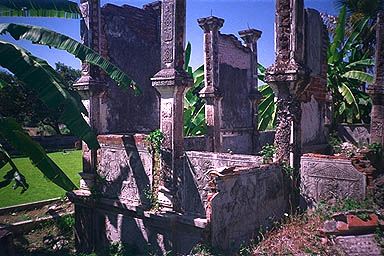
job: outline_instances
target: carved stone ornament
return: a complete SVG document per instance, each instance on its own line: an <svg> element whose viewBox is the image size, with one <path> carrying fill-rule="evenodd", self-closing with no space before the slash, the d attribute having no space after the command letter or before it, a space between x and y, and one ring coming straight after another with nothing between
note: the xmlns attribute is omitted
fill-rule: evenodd
<svg viewBox="0 0 384 256"><path fill-rule="evenodd" d="M305 199L309 206L314 206L320 202L334 203L338 200L348 199L357 200L361 200L365 198L366 188L366 179L365 175L356 169L349 160L333 159L310 157L303 156L301 159L301 194Z"/></svg>
<svg viewBox="0 0 384 256"><path fill-rule="evenodd" d="M164 41L171 41L173 40L173 36L174 16L174 6L173 2L165 1L164 1L162 6L163 10L162 39Z"/></svg>

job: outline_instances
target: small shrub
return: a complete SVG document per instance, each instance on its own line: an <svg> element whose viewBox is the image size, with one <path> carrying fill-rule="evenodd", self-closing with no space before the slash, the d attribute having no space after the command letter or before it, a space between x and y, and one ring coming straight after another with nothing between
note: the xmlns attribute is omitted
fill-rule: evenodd
<svg viewBox="0 0 384 256"><path fill-rule="evenodd" d="M341 144L342 144L338 137L338 135L336 131L332 131L334 132L329 133L329 136L328 143L331 147L333 151L333 153L340 153L341 151Z"/></svg>
<svg viewBox="0 0 384 256"><path fill-rule="evenodd" d="M262 149L259 153L263 158L264 163L267 163L272 161L273 159L273 157L277 150L275 145L266 144L266 145L262 147Z"/></svg>
<svg viewBox="0 0 384 256"><path fill-rule="evenodd" d="M75 218L71 215L67 215L62 217L57 220L57 225L60 230L65 231L71 231L75 224Z"/></svg>

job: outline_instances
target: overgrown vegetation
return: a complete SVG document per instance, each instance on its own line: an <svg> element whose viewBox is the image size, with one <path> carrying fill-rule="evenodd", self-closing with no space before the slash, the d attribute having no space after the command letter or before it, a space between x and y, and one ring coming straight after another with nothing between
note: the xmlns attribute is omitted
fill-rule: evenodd
<svg viewBox="0 0 384 256"><path fill-rule="evenodd" d="M45 61L12 43L0 41L0 66L6 69L19 79L27 90L34 90L38 98L51 110L59 110L59 120L74 134L87 143L88 147L94 150L100 147L96 136L81 114L89 115L81 100L80 95L65 82L65 78L58 73ZM113 64L85 45L69 37L41 27L12 23L10 24L0 24L0 34L8 33L16 40L25 39L39 45L44 45L66 51L82 61L99 67L122 88L132 88L135 93L140 92L134 81ZM32 141L28 134L22 131L21 126L13 119L0 114L1 136L18 151L30 157L31 160L46 177L59 186L68 191L75 189L76 187L65 174L46 154L43 148ZM50 1L43 4L32 0L24 4L19 2L15 4L11 1L0 6L0 15L19 16L25 15L51 17L67 17L78 18L81 14L77 4L69 1ZM14 84L1 79L1 89ZM10 158L4 157L0 160L5 163ZM7 172L22 173L18 170L12 170Z"/></svg>
<svg viewBox="0 0 384 256"><path fill-rule="evenodd" d="M273 161L274 154L276 153L277 149L275 145L267 144L263 146L261 151L259 153L263 158L263 162L265 163L269 163Z"/></svg>
<svg viewBox="0 0 384 256"><path fill-rule="evenodd" d="M150 204L150 208L154 211L158 211L160 207L158 199L159 188L161 177L161 155L162 145L164 137L163 133L158 129L148 135L146 139L148 143L148 151L152 154L153 172L152 188L148 188L143 191L143 196Z"/></svg>

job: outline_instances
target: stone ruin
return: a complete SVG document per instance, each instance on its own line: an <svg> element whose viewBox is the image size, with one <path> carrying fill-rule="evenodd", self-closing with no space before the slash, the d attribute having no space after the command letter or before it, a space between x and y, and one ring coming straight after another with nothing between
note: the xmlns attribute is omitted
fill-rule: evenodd
<svg viewBox="0 0 384 256"><path fill-rule="evenodd" d="M98 136L101 150L90 150L83 144L83 170L80 190L67 194L75 206L75 228L76 246L79 251L90 252L116 241L136 245L142 253L149 244L159 255L171 250L173 254L188 254L197 243L206 243L228 251L253 238L261 226L269 226L289 209L289 193L284 178L282 164L263 164L263 160L257 153L267 142L276 144L279 150L277 157L299 169L301 153L306 152L321 152L325 150L327 135L325 124L329 121L326 85L327 60L326 56L327 32L318 12L312 9L305 10L303 0L276 0L276 61L267 71L266 79L276 93L279 110L277 132L258 132L258 104L261 98L257 88L257 42L262 33L254 28L238 32L243 42L233 35L222 34L220 30L225 20L213 16L197 19L204 35L205 87L199 93L206 103L207 135L183 138L183 117L184 95L194 82L184 70L186 0L166 0L149 3L140 8L107 4L100 8L100 0L81 0L82 21L81 30L83 42L107 58L132 77L143 91L138 95L120 89L98 69L86 63L82 64L82 76L76 85L90 114L89 123ZM147 134L159 128L164 135L160 160L148 149ZM151 201L147 194L158 197L158 211L151 210ZM312 185L317 174L307 174ZM314 163L302 158L302 166ZM363 183L361 175L355 178ZM360 197L365 191L356 191Z"/></svg>

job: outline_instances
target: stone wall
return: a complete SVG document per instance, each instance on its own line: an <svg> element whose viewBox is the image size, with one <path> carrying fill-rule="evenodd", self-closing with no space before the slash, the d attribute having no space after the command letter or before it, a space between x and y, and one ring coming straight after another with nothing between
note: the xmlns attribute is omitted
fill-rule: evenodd
<svg viewBox="0 0 384 256"><path fill-rule="evenodd" d="M252 118L250 102L249 98L251 86L250 82L251 72L250 68L251 66L251 51L242 45L234 35L229 35L219 34L219 52L219 89L222 95L221 129L225 131L235 131L240 128L252 128Z"/></svg>
<svg viewBox="0 0 384 256"><path fill-rule="evenodd" d="M351 160L338 158L337 157L308 154L301 157L301 194L308 206L312 207L321 202L334 203L338 200L348 199L357 200L361 200L365 198L366 194L366 176L355 168L351 162Z"/></svg>
<svg viewBox="0 0 384 256"><path fill-rule="evenodd" d="M345 142L349 142L355 145L365 145L369 144L370 134L370 125L364 124L339 124L337 128L338 137L341 141Z"/></svg>
<svg viewBox="0 0 384 256"><path fill-rule="evenodd" d="M100 129L100 133L145 132L150 132L160 127L159 120L159 96L157 91L152 87L150 79L160 68L160 32L159 27L160 11L159 13L160 3L155 3L151 5L147 5L142 9L126 5L120 7L111 4L107 4L101 8L101 51L104 57L106 57L134 80L142 90L141 94L135 95L129 90L123 91L110 79L106 77L104 78L107 82L106 89L100 99L100 120L103 120Z"/></svg>
<svg viewBox="0 0 384 256"><path fill-rule="evenodd" d="M181 196L183 203L183 209L187 212L196 213L205 217L207 204L207 197L209 189L208 185L210 178L208 170L222 167L235 166L244 166L258 164L262 163L263 161L261 157L248 155L240 155L224 153L196 152L198 151L188 151L185 153L184 164L184 183L181 190L182 194Z"/></svg>
<svg viewBox="0 0 384 256"><path fill-rule="evenodd" d="M131 205L138 206L143 205L148 206L149 203L144 195L146 191L151 190L153 171L152 155L148 152L147 145L145 141L146 135L134 134L136 135L99 135L98 137L101 147L100 152L98 173L102 180L101 187L100 187L103 197L113 199L118 199Z"/></svg>
<svg viewBox="0 0 384 256"><path fill-rule="evenodd" d="M305 27L306 41L305 46L306 65L311 71L311 78L310 83L304 92L301 97L301 108L302 112L301 129L301 142L304 148L305 147L322 144L326 144L327 130L325 126L325 117L326 99L327 93L326 89L327 65L327 56L328 34L319 12L313 9L305 9L306 23Z"/></svg>
<svg viewBox="0 0 384 256"><path fill-rule="evenodd" d="M214 179L210 182L214 184L210 195L208 214L211 226L211 239L213 246L224 249L237 248L244 242L248 242L257 235L260 227L266 228L281 218L285 211L287 204L283 179L282 167L276 163L271 165L265 165L249 167L239 167L232 170L231 172L216 176L213 173Z"/></svg>
<svg viewBox="0 0 384 256"><path fill-rule="evenodd" d="M97 201L90 199L83 200L79 191L67 193L71 200L75 203L75 216L77 220L75 224L76 232L76 243L79 250L89 252L109 246L112 242L120 242L132 247L137 255L164 255L172 251L173 255L188 255L193 247L203 239L208 221L194 216L183 216L178 214L168 213L157 213L146 211L140 208L130 206L121 201L106 199L103 198Z"/></svg>

